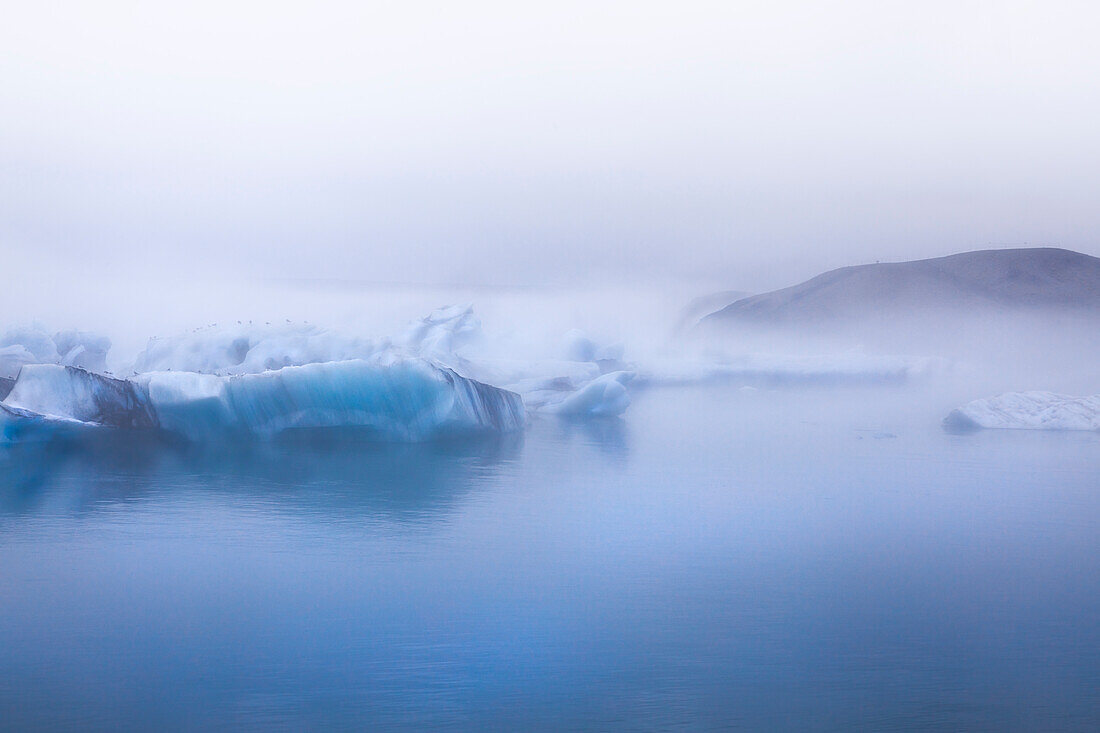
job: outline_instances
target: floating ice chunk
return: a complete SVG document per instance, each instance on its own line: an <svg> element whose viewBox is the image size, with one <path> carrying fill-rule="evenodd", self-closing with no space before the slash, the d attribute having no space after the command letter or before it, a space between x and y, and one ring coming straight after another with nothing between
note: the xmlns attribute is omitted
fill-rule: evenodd
<svg viewBox="0 0 1100 733"><path fill-rule="evenodd" d="M596 364L572 362L537 362L535 367L526 373L540 375L526 377L507 383L505 388L519 393L528 409L537 411L549 405L559 403L600 376ZM556 364L562 367L558 369L546 369Z"/></svg>
<svg viewBox="0 0 1100 733"><path fill-rule="evenodd" d="M1100 430L1100 395L1077 397L1042 391L1030 391L1018 393L1007 393L991 398L975 400L951 412L944 420L945 427L955 429L993 428L1006 429L1095 430Z"/></svg>
<svg viewBox="0 0 1100 733"><path fill-rule="evenodd" d="M598 377L576 391L568 394L558 401L546 404L540 409L549 413L572 416L620 416L630 404L630 398L625 386L634 376L633 372L620 371L606 374Z"/></svg>

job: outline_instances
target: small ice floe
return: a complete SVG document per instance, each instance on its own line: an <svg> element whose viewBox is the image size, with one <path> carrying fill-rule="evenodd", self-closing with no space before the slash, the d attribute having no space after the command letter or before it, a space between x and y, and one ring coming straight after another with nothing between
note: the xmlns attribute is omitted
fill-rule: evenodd
<svg viewBox="0 0 1100 733"><path fill-rule="evenodd" d="M1100 395L1078 397L1042 391L1003 393L995 397L975 400L949 413L943 422L946 428L956 430L967 430L983 428L1000 429L1089 430L1100 430Z"/></svg>

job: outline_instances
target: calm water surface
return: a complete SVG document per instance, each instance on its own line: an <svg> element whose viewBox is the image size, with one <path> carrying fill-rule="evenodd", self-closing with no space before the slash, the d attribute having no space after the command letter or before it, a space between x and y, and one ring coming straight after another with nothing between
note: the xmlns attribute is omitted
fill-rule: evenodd
<svg viewBox="0 0 1100 733"><path fill-rule="evenodd" d="M399 729L1100 730L1100 434L1015 432L945 433L937 423L946 410L933 396L879 388L744 393L726 388L643 393L622 421L587 424L537 421L522 438L415 447L373 445L349 436L297 436L271 445L206 449L104 443L66 449L21 447L0 451L0 723L3 729Z"/></svg>

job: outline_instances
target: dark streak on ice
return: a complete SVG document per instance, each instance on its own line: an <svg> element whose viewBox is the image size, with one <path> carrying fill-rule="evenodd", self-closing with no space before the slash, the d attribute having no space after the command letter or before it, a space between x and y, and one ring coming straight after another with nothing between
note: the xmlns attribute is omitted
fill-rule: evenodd
<svg viewBox="0 0 1100 733"><path fill-rule="evenodd" d="M457 393L466 396L477 416L480 424L490 425L494 430L505 432L515 429L515 426L523 424L525 407L519 394L479 382L459 375L449 368L441 367L441 371L444 377L455 389Z"/></svg>
<svg viewBox="0 0 1100 733"><path fill-rule="evenodd" d="M138 429L158 428L158 422L147 398L136 389L134 384L126 380L117 379L94 373L75 367L64 367L74 382L83 382L92 398L90 409L75 409L72 417L83 421L111 427ZM86 407L77 403L76 408Z"/></svg>

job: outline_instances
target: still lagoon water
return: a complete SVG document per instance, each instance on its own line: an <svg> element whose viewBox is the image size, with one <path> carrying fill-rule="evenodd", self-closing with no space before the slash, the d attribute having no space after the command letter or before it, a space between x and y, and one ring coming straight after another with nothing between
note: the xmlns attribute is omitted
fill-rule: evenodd
<svg viewBox="0 0 1100 733"><path fill-rule="evenodd" d="M581 423L541 420L515 438L418 446L378 445L350 435L296 435L268 444L198 448L113 441L70 447L8 447L0 453L0 729L13 730L597 729L602 730L1097 730L1100 726L1100 435L1089 433L945 432L938 422L951 403L909 390L882 388L766 391L706 388L641 393L623 420Z"/></svg>

